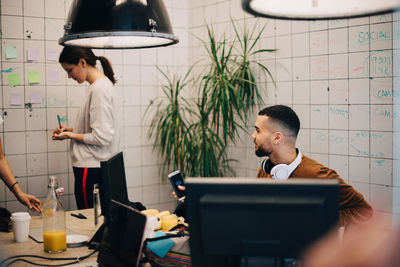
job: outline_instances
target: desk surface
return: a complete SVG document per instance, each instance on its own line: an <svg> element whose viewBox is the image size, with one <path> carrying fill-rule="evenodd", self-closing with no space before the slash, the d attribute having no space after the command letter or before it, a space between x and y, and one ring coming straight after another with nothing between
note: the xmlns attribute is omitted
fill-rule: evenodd
<svg viewBox="0 0 400 267"><path fill-rule="evenodd" d="M35 242L30 237L26 242L20 243L13 242L13 232L7 233L0 232L0 243L1 259L11 256L18 255L27 254L43 256L55 258L60 257L75 257L73 258L84 256L94 251L89 249L85 246L76 248L69 248L64 252L56 254L50 254L43 251L43 244ZM86 235L90 238L93 236L96 230L94 226L94 214L93 209L85 209L87 210L72 211L66 212L66 227L79 234ZM42 227L42 220L41 216L32 216L30 226L32 228ZM60 264L69 262L71 261L53 261L30 258L25 259L44 264ZM77 213L79 212L83 214L88 218L86 219L80 219L69 215L72 213ZM82 263L89 262L95 262L97 258L97 252L89 258L83 261ZM10 266L33 266L22 262L18 262Z"/></svg>

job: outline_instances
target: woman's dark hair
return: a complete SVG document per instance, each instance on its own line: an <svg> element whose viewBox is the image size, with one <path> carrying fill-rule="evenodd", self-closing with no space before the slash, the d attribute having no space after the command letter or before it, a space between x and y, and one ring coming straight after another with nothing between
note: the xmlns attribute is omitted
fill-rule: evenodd
<svg viewBox="0 0 400 267"><path fill-rule="evenodd" d="M300 121L296 113L290 107L282 105L273 105L275 106L270 106L265 108L258 113L258 115L265 115L269 117L273 120L284 126L288 129L293 133L295 137L297 137L300 127Z"/></svg>
<svg viewBox="0 0 400 267"><path fill-rule="evenodd" d="M96 63L96 60L100 60L103 70L104 74L108 77L113 84L115 84L116 80L114 77L114 72L110 62L106 57L101 56L97 57L90 48L65 46L62 51L59 57L59 63L64 63L77 65L81 58L85 59L88 65L95 67Z"/></svg>

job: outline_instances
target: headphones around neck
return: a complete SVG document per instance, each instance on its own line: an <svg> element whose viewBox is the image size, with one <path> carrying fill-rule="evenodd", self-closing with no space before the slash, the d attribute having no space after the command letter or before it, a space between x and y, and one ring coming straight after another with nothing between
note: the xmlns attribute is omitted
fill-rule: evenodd
<svg viewBox="0 0 400 267"><path fill-rule="evenodd" d="M275 165L268 159L264 159L262 162L261 167L264 172L268 174L271 174L271 178L279 180L284 180L288 179L291 174L297 167L301 162L302 157L302 153L297 149L296 148L297 155L296 159L291 163L289 165L285 164L281 164Z"/></svg>

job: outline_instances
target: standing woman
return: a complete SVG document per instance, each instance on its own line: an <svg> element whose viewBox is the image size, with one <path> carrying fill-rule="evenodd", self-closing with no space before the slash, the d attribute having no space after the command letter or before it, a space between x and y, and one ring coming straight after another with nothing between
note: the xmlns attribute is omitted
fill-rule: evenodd
<svg viewBox="0 0 400 267"><path fill-rule="evenodd" d="M86 90L86 94L80 107L76 117L74 129L63 125L57 127L53 133L52 140L58 140L71 139L70 144L70 151L75 180L75 198L78 209L93 208L93 185L99 182L101 174L100 167L100 161L104 160L114 153L118 151L117 114L117 98L114 86L116 82L111 64L108 59L102 56L98 57L93 53L91 49L78 47L71 47L65 46L59 57L59 62L63 68L68 74L68 78L72 78L80 84L86 81L90 84ZM101 63L104 73L95 67L97 59Z"/></svg>

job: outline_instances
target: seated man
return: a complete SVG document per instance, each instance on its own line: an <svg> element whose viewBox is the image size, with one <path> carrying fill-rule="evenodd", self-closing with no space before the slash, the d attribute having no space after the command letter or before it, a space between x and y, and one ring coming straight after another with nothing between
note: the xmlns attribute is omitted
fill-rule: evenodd
<svg viewBox="0 0 400 267"><path fill-rule="evenodd" d="M255 152L258 157L268 156L268 159L264 160L261 167L258 172L257 177L262 178L273 178L277 179L298 178L317 178L338 179L340 186L339 190L340 194L339 198L340 212L340 226L363 222L372 217L373 209L367 202L360 193L356 191L353 187L345 183L334 170L329 169L316 161L302 154L296 147L296 140L300 127L300 122L298 117L294 111L289 107L280 105L276 105L265 108L258 113L258 117L255 124L255 130L252 136L255 146Z"/></svg>

